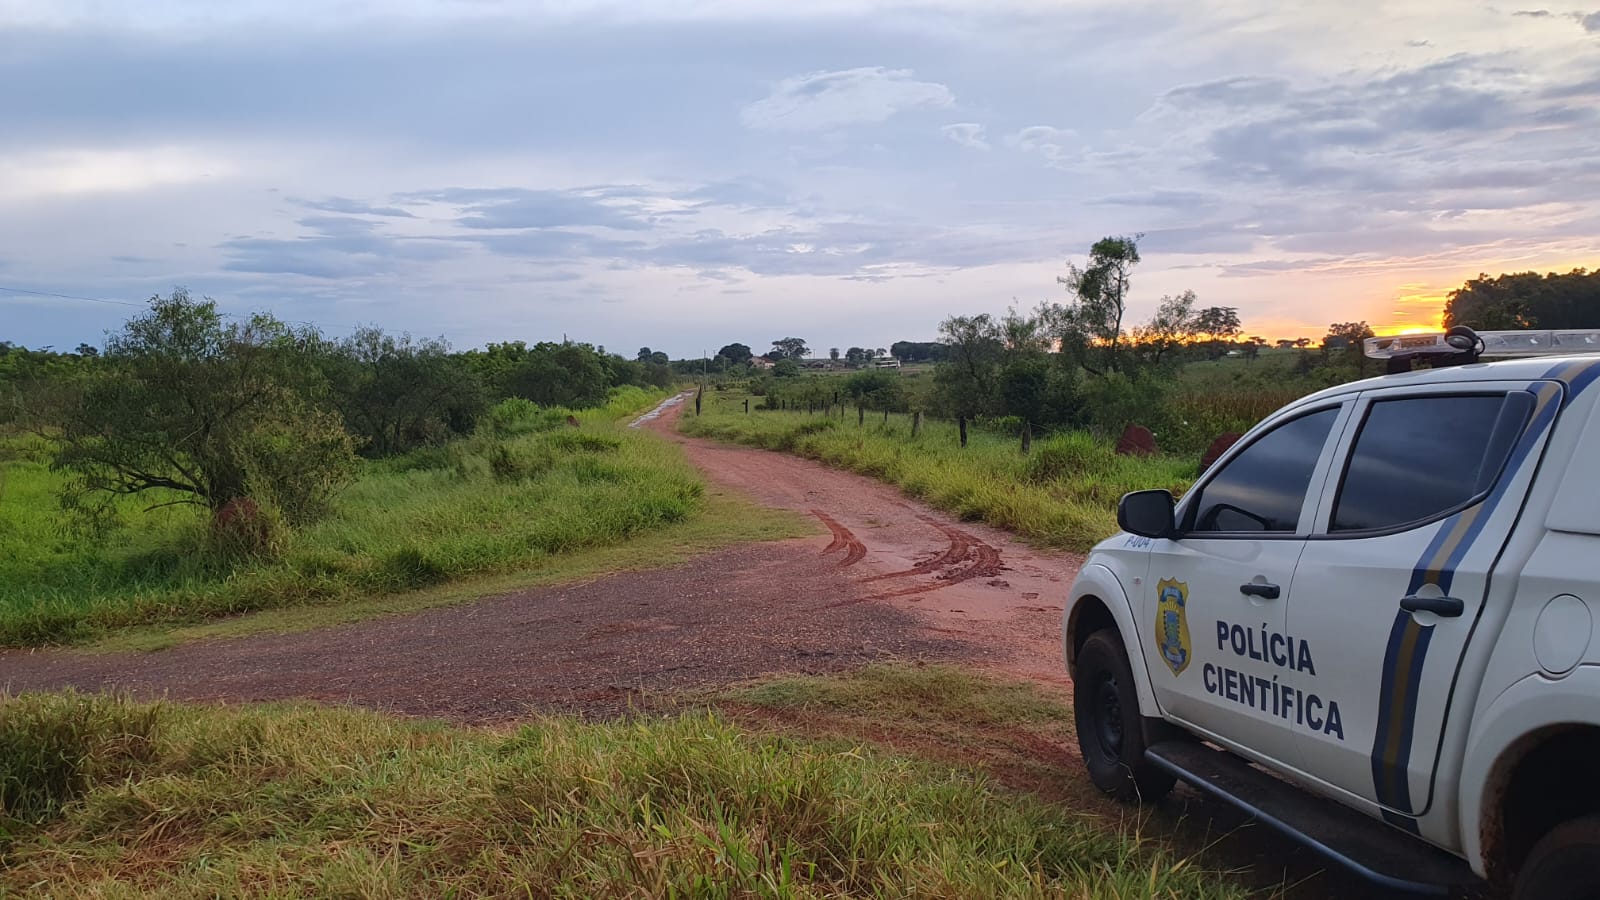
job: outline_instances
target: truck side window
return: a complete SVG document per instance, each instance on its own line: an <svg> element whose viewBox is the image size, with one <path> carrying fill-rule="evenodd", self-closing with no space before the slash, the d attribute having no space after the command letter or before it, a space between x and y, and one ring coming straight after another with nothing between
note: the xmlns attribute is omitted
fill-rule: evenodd
<svg viewBox="0 0 1600 900"><path fill-rule="evenodd" d="M1302 416L1280 425L1249 444L1202 487L1194 505L1189 532L1295 532L1311 477L1338 412L1334 407Z"/></svg>
<svg viewBox="0 0 1600 900"><path fill-rule="evenodd" d="M1525 426L1529 405L1527 393L1505 395L1427 396L1373 402L1354 442L1335 504L1329 531L1340 532L1392 529L1423 522L1465 504L1493 486L1518 435Z"/></svg>

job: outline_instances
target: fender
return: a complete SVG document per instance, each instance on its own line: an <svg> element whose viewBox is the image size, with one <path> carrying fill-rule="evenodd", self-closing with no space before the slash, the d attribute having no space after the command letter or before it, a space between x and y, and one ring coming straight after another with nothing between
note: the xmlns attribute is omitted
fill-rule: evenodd
<svg viewBox="0 0 1600 900"><path fill-rule="evenodd" d="M1141 714L1149 718L1161 718L1162 713L1153 693L1134 612L1119 581L1113 572L1103 564L1089 563L1081 568L1072 585L1071 599L1063 615L1063 648L1069 676L1073 667L1074 619L1079 600L1087 596L1098 598L1110 611L1128 654Z"/></svg>
<svg viewBox="0 0 1600 900"><path fill-rule="evenodd" d="M1496 816L1501 787L1495 780L1505 775L1502 764L1516 761L1506 756L1525 737L1559 725L1600 725L1600 665L1585 664L1558 680L1532 674L1514 683L1474 718L1459 781L1461 852L1477 875L1488 876L1484 842L1485 829L1497 826L1489 817Z"/></svg>

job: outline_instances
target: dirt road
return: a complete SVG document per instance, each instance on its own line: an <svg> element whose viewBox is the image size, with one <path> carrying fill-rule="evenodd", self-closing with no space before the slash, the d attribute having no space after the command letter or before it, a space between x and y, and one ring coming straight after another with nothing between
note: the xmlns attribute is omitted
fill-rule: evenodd
<svg viewBox="0 0 1600 900"><path fill-rule="evenodd" d="M963 525L905 499L889 488L788 456L683 439L673 430L681 405L647 424L664 437L682 441L691 459L719 484L748 492L766 503L813 516L828 529L824 537L733 548L672 568L607 577L585 584L537 589L463 605L308 632L199 642L156 653L94 654L70 651L0 651L0 688L118 687L140 695L192 700L250 701L307 698L473 722L508 720L541 710L613 714L643 695L720 684L774 672L827 672L882 658L959 660L1063 685L1058 649L1060 598L1076 560L1041 558L1001 533Z"/></svg>

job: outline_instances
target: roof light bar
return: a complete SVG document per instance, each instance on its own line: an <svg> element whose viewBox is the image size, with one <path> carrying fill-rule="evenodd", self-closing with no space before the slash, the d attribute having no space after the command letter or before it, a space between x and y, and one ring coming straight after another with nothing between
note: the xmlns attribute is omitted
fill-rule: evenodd
<svg viewBox="0 0 1600 900"><path fill-rule="evenodd" d="M1525 331L1477 331L1476 336L1483 342L1477 356L1522 357L1600 353L1600 330L1529 330ZM1368 338L1364 342L1365 356L1380 359L1417 355L1456 355L1464 352L1463 348L1448 343L1445 332Z"/></svg>

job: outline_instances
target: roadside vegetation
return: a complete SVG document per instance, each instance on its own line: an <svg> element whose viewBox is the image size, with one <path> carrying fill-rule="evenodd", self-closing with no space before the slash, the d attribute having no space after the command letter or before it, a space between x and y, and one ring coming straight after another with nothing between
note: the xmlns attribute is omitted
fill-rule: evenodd
<svg viewBox="0 0 1600 900"><path fill-rule="evenodd" d="M1035 441L1028 456L1020 453L1016 436L972 428L966 448L961 448L955 422L926 419L917 438L911 436L912 423L908 415L873 413L860 426L854 409L841 419L820 413L770 411L743 413L743 395L730 392L707 394L699 417L687 413L679 424L685 433L795 454L896 485L906 493L968 521L977 521L1010 531L1041 547L1083 551L1115 531L1115 501L1128 490L1163 486L1181 493L1197 473L1195 460L1166 456L1118 456L1110 443L1087 432L1066 432Z"/></svg>
<svg viewBox="0 0 1600 900"><path fill-rule="evenodd" d="M1052 721L1063 717L1029 689L941 670L880 670L834 679L783 680L740 690L703 708L601 725L554 717L503 730L461 728L350 710L282 705L234 708L135 703L113 696L42 694L0 699L0 892L42 896L723 896L1143 897L1228 898L1247 895L1235 881L1141 839L1138 832L999 782L984 766L959 764L841 735L807 734L742 721L756 710L844 702L895 713L913 694L931 715L951 706L952 720ZM998 710L980 711L997 691L1006 699Z"/></svg>
<svg viewBox="0 0 1600 900"><path fill-rule="evenodd" d="M81 347L75 355L8 350L0 363L0 647L80 642L129 629L167 628L268 609L372 606L371 601L491 575L561 569L573 554L625 544L641 535L685 525L708 511L703 482L676 448L626 428L626 421L666 397L659 367L618 358L585 344L501 344L465 353L369 327L339 342L261 315L235 321L182 292L159 298L99 348ZM767 518L729 533L793 534L796 528Z"/></svg>

